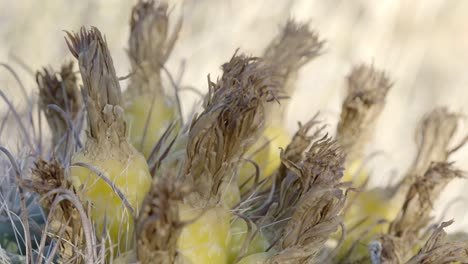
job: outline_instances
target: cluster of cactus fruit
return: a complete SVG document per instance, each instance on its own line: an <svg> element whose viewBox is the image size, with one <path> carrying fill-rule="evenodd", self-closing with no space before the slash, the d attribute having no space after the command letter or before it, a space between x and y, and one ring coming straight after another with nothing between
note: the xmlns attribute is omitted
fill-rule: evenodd
<svg viewBox="0 0 468 264"><path fill-rule="evenodd" d="M167 4L140 0L131 12L128 54L132 68L127 88L123 94L105 38L97 28L83 28L76 33L67 32L66 42L79 67L80 76L75 73L74 62L65 63L59 71L45 68L37 72L36 79L39 90L38 109L46 118L52 133L50 143L43 145L32 137L27 159L15 158L3 146L1 197L3 206L0 210L0 260L6 263L182 263L186 264L363 263L468 263L468 243L447 237L444 228L452 222L433 223L431 216L432 205L449 181L464 174L448 161L451 154L463 146L464 141L451 148L460 117L444 108L435 109L424 117L416 132L418 153L412 165L396 186L370 189L366 186L371 173L366 169L367 149L387 95L393 85L385 73L368 65L355 66L347 78L347 90L335 139L325 133L325 127L315 114L308 123L301 124L293 137L288 136L283 124L288 97L292 97L300 67L321 55L324 42L306 25L289 19L261 56L249 57L236 51L230 60L222 65L222 76L213 81L208 77L208 92L204 98L202 112L191 114L189 122L183 121L178 88L172 93L163 84L164 64L169 58L182 26L182 20L178 19L171 34Z"/></svg>

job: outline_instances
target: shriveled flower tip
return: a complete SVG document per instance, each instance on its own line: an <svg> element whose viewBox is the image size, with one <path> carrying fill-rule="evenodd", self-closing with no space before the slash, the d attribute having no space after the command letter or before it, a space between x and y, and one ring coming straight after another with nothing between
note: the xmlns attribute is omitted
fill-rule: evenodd
<svg viewBox="0 0 468 264"><path fill-rule="evenodd" d="M142 210L136 222L137 238L137 256L141 263L148 263L171 264L176 260L177 254L177 242L184 224L179 217L179 206L183 201L184 197L190 192L190 188L186 185L164 177L157 180L143 202Z"/></svg>
<svg viewBox="0 0 468 264"><path fill-rule="evenodd" d="M324 43L324 41L320 40L317 33L309 29L309 26L305 23L300 23L290 19L280 30L279 34L274 38L265 50L264 54L264 58L267 63L275 66L274 70L274 74L278 79L279 88L277 93L278 97L284 98L288 98L292 96L296 88L296 82L299 73L299 69L304 65L321 54ZM287 101L280 105L268 105L267 120L270 126L283 126L287 108Z"/></svg>
<svg viewBox="0 0 468 264"><path fill-rule="evenodd" d="M44 68L36 73L36 82L39 88L39 106L44 112L53 135L53 145L56 146L61 137L64 135L67 129L67 124L63 117L56 111L49 109L48 105L56 105L69 115L71 120L75 120L79 112L82 105L81 97L77 82L77 78L73 70L73 62L63 64L60 71L56 72L49 68Z"/></svg>
<svg viewBox="0 0 468 264"><path fill-rule="evenodd" d="M309 131L320 123L317 119L318 113L310 120L304 125L299 122L299 127L297 131L289 144L281 155L282 159L287 161L287 163L297 163L301 161L304 157L304 153L310 146L312 141L317 140L321 133L325 127L324 124L316 129L313 134L309 135ZM282 163L278 171L276 180L280 185L283 180L287 175L287 170L286 165Z"/></svg>
<svg viewBox="0 0 468 264"><path fill-rule="evenodd" d="M26 187L38 193L41 197L41 204L48 213L48 232L55 234L61 234L61 239L57 240L58 248L58 254L63 262L73 261L76 263L84 263L84 255L85 237L82 216L77 209L76 205L79 204L86 208L90 208L88 204L73 187L71 181L66 178L65 174L65 170L56 158L53 156L50 162L40 158L35 162L35 167L32 168L32 180L24 180L22 184Z"/></svg>
<svg viewBox="0 0 468 264"><path fill-rule="evenodd" d="M315 141L307 152L305 152L305 159L300 164L294 164L290 161L283 159L283 164L298 175L304 192L317 185L323 186L324 188L331 187L337 184L343 176L344 169L345 155L336 141L326 135L320 139Z"/></svg>
<svg viewBox="0 0 468 264"><path fill-rule="evenodd" d="M406 237L417 236L419 232L423 230L429 223L431 219L431 212L435 201L450 181L458 177L463 177L463 172L455 168L452 163L442 162L437 163L433 163L423 176L414 183L412 185L407 193L406 200L402 208L402 212L399 216L390 226L389 233L399 237Z"/></svg>
<svg viewBox="0 0 468 264"><path fill-rule="evenodd" d="M399 184L398 195L405 195L409 187L419 178L423 176L429 168L432 162L446 162L453 151L449 145L452 143L454 134L457 130L461 115L449 111L445 108L441 107L442 108L437 108L425 115L421 120L416 130L415 136L417 147L417 154L412 164ZM456 148L461 148L465 142L461 142Z"/></svg>
<svg viewBox="0 0 468 264"><path fill-rule="evenodd" d="M296 208L283 233L279 248L280 250L277 254L267 261L267 263L305 263L311 263L320 252L324 246L325 242L329 239L330 235L336 231L342 219L340 212L344 206L345 198L343 191L337 188L323 189L319 187L314 187L300 200Z"/></svg>
<svg viewBox="0 0 468 264"><path fill-rule="evenodd" d="M448 242L446 237L447 235L443 228L445 228L453 223L453 220L451 221L441 223L433 233L421 250L406 263L409 264L416 264L445 263L468 263L468 242L464 241L454 242Z"/></svg>
<svg viewBox="0 0 468 264"><path fill-rule="evenodd" d="M344 205L346 197L341 189L339 182L343 174L344 164L344 155L336 142L328 136L324 136L313 143L309 151L305 153L305 157L299 162L295 163L282 157L282 162L289 172L282 182L281 187L275 194L273 199L278 204L270 207L263 220L267 226L273 226L267 230L279 238L279 247L280 252L268 263L309 263L323 247L324 243L337 228L341 220L340 213Z"/></svg>
<svg viewBox="0 0 468 264"><path fill-rule="evenodd" d="M392 84L384 72L376 69L372 66L365 65L361 65L354 68L348 77L347 81L347 94L342 106L342 110L340 119L337 130L338 140L348 155L348 161L353 161L361 158L369 141L373 136L375 124L385 104L385 98Z"/></svg>
<svg viewBox="0 0 468 264"><path fill-rule="evenodd" d="M432 219L431 214L434 203L448 183L453 179L464 174L460 171L453 167L453 164L445 162L433 163L423 176L419 178L412 184L407 193L401 212L395 220L391 222L388 233L379 239L383 245L381 258L384 263L390 263L407 261L413 254L415 245L424 238L423 234Z"/></svg>
<svg viewBox="0 0 468 264"><path fill-rule="evenodd" d="M119 105L121 99L120 86L117 78L109 49L101 33L97 28L93 27L89 30L83 27L79 33L73 33L67 32L67 37L66 42L72 54L78 59L84 87L84 94L89 97L98 102L102 109L106 104L115 105Z"/></svg>
<svg viewBox="0 0 468 264"><path fill-rule="evenodd" d="M155 92L161 95L165 93L161 83L161 70L168 59L174 47L179 35L182 25L182 17L175 23L173 33L169 33L170 19L168 11L168 5L165 1L139 0L132 9L130 20L130 32L128 53L132 66L133 74L127 92L130 102L135 96L147 94Z"/></svg>
<svg viewBox="0 0 468 264"><path fill-rule="evenodd" d="M39 87L40 106L44 108L53 103L73 115L71 117L79 111L81 100L77 82L77 78L73 70L74 66L73 62L62 64L61 70L57 72L50 68L44 68L36 73L36 82Z"/></svg>
<svg viewBox="0 0 468 264"><path fill-rule="evenodd" d="M140 64L145 61L151 63L154 69L158 70L165 61L171 50L175 40L172 40L172 37L176 37L180 29L179 25L173 36L168 36L169 20L168 11L167 13L168 6L166 2L160 2L156 3L152 0L141 0L133 7L131 15L130 24L129 54L133 63ZM168 43L168 37L170 37L172 43Z"/></svg>
<svg viewBox="0 0 468 264"><path fill-rule="evenodd" d="M236 183L235 175L241 158L248 148L262 133L264 124L264 114L265 103L274 100L276 86L271 73L271 68L258 59L247 57L243 55L235 55L229 62L223 65L223 76L215 83L209 81L209 91L204 103L204 111L191 123L187 148L187 159L185 167L185 174L197 186L195 190L205 196L216 195L221 184L225 180Z"/></svg>
<svg viewBox="0 0 468 264"><path fill-rule="evenodd" d="M275 65L281 66L277 68L278 72L283 78L287 78L290 73L298 70L302 66L314 58L320 55L322 51L325 42L319 39L319 37L317 33L309 29L308 24L295 22L294 20L290 19L283 27L280 33L270 44L266 49L264 55L264 59ZM287 80L284 79L283 82Z"/></svg>
<svg viewBox="0 0 468 264"><path fill-rule="evenodd" d="M91 138L101 142L109 141L116 144L126 140L126 127L123 115L123 109L120 105L121 101L121 95L120 86L115 71L113 63L107 44L98 29L93 26L89 31L83 27L79 33L73 33L67 32L67 37L66 41L71 53L79 60L79 66L83 82L83 93L87 109L90 132L89 134Z"/></svg>
<svg viewBox="0 0 468 264"><path fill-rule="evenodd" d="M59 188L64 188L68 189L71 188L71 183L65 177L65 172L63 168L54 156L51 161L47 161L40 159L35 162L35 167L32 168L32 181L30 187L40 194L45 194L50 191Z"/></svg>
<svg viewBox="0 0 468 264"><path fill-rule="evenodd" d="M450 112L446 108L443 107L437 108L425 115L420 122L415 135L418 151L417 159L415 161L412 168L412 173L422 175L429 166L431 162L441 162L446 161L450 152L449 146L457 129L461 116L458 114Z"/></svg>
<svg viewBox="0 0 468 264"><path fill-rule="evenodd" d="M210 89L204 104L205 112L211 108L215 108L219 105L225 105L232 108L236 107L245 112L251 110L250 107L254 106L266 101L270 101L274 100L278 89L277 77L273 75L273 66L265 63L262 59L253 57L248 57L244 55L237 55L236 52L229 62L222 65L223 74L220 80L215 83L209 81L209 87Z"/></svg>

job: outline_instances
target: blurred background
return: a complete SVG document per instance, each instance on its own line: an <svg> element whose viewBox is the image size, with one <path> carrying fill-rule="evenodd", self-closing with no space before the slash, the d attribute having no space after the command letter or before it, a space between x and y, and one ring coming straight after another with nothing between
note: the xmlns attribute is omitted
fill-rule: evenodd
<svg viewBox="0 0 468 264"><path fill-rule="evenodd" d="M386 71L395 83L387 99L387 104L379 121L376 135L369 153L377 151L384 153L371 161L372 176L371 185L376 186L395 182L405 171L415 156L414 132L418 120L427 112L438 106L446 106L453 111L468 115L468 38L467 1L459 0L378 0L357 0L353 1L339 0L255 0L174 0L170 2L173 23L179 15L183 15L184 23L178 42L167 66L174 77L182 76L182 84L195 87L202 92L206 92L208 72L214 80L220 73L220 65L228 60L237 48L250 55L259 55L289 17L307 22L327 41L325 54L304 67L301 71L296 92L292 97L286 125L291 134L297 129L297 121L306 121L318 111L329 126L328 130L334 134L345 90L345 78L353 65L364 62ZM8 64L15 70L30 94L37 95L33 72L46 65L57 67L71 58L64 41L64 30L78 30L82 24L97 26L106 36L119 77L127 75L130 68L126 53L130 12L134 1L122 0L92 0L74 1L52 0L32 1L22 0L14 1L0 0L0 62ZM449 231L466 230L468 226L466 211L468 180L460 179L451 183L435 205L437 219L444 213L444 219L456 219ZM20 111L26 112L28 105L12 75L3 66L0 71L0 88ZM15 136L19 133L16 126L9 126L8 132L0 137L0 144L14 148L22 145ZM459 168L468 171L468 146L451 156ZM195 93L183 92L184 111L188 113L201 98ZM453 143L458 143L468 132L468 121L465 117ZM6 104L1 101L0 112L5 114Z"/></svg>

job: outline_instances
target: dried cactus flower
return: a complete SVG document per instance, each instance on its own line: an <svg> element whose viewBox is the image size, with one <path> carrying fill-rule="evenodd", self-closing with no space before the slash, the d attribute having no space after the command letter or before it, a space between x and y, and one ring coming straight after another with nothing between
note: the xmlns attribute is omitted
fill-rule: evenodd
<svg viewBox="0 0 468 264"><path fill-rule="evenodd" d="M354 227L352 233L348 231L348 236L344 248L356 245L355 240L359 238L361 243L366 243L375 238L377 233L388 233L388 224L380 222L383 220L387 222L393 221L398 215L405 200L406 195L410 187L408 184L411 178L413 180L424 175L424 171L415 171L415 167L429 169L430 163L429 158L436 162L446 162L449 154L448 147L448 143L450 142L458 123L458 115L452 114L442 108L431 112L422 119L421 124L416 133L424 136L425 143L418 144L418 153L413 164L420 164L410 168L402 182L394 186L389 186L385 188L378 187L370 190L366 190L354 196L349 197L346 212L345 222L347 227ZM361 256L367 254L367 249L354 253L354 256ZM376 227L369 228L374 222ZM419 217L417 221L422 221ZM438 146L433 148L430 146ZM417 176L416 172L421 176Z"/></svg>
<svg viewBox="0 0 468 264"><path fill-rule="evenodd" d="M296 23L293 19L289 19L283 27L277 36L273 39L264 52L263 57L266 62L276 66L274 74L278 76L280 89L278 96L289 97L293 95L296 88L296 82L300 68L322 54L323 50L324 41L319 39L318 34L314 31L310 30L309 26L305 23ZM269 125L282 127L287 103L279 105L270 105L268 108L267 121Z"/></svg>
<svg viewBox="0 0 468 264"><path fill-rule="evenodd" d="M195 118L190 127L187 146L187 156L183 174L187 181L192 185L202 201L208 201L214 197L216 201L222 200L231 201L230 195L239 196L238 192L237 181L237 175L241 158L251 144L257 140L264 126L264 109L266 103L273 100L275 91L275 84L271 77L271 69L257 58L250 58L243 55L234 55L230 61L222 66L223 76L215 83L209 81L209 92L204 102L204 110L199 116ZM228 204L234 205L238 202L232 201ZM227 188L233 192L227 191L223 188ZM238 201L240 198L232 198Z"/></svg>
<svg viewBox="0 0 468 264"><path fill-rule="evenodd" d="M135 150L127 140L126 125L124 118L124 111L121 105L121 98L120 87L106 42L97 28L86 29L82 28L80 32L74 34L68 33L67 43L71 52L78 60L83 83L83 93L86 106L89 130L87 132L87 139L84 149L74 155L72 162L71 174L75 188L83 192L83 197L93 205L92 215L98 231L98 236L102 237L104 229L108 231L110 243L119 247L113 253L125 252L129 245L128 238L132 238L133 222L133 216L137 215L141 203L151 184L151 178L146 161L142 155Z"/></svg>
<svg viewBox="0 0 468 264"><path fill-rule="evenodd" d="M167 177L155 181L150 191L143 202L141 213L136 222L137 252L138 259L142 264L149 263L168 264L177 263L178 251L177 242L181 234L185 224L181 219L179 213L179 207L185 197L190 191L188 187Z"/></svg>
<svg viewBox="0 0 468 264"><path fill-rule="evenodd" d="M342 105L341 117L337 129L337 138L347 155L347 169L344 180L347 181L351 180L362 164L368 144L373 137L377 121L385 105L385 99L389 90L393 86L385 72L379 70L371 66L362 64L354 67L347 78L347 93ZM363 174L359 176L355 185L359 186L363 184L369 175Z"/></svg>
<svg viewBox="0 0 468 264"><path fill-rule="evenodd" d="M168 34L169 20L167 3L163 2L157 3L151 0L141 0L133 7L130 22L129 55L133 71L128 88L125 94L124 106L126 111L126 117L129 127L129 138L134 147L141 151L148 159L154 147L166 129L174 119L178 118L176 100L165 94L161 80L161 71L175 44L181 27L181 19L177 22L175 31L170 35Z"/></svg>
<svg viewBox="0 0 468 264"><path fill-rule="evenodd" d="M307 24L298 23L293 20L288 20L279 33L271 42L265 51L263 57L266 63L275 66L272 74L277 78L279 88L276 95L278 98L289 97L294 93L299 70L303 66L321 54L324 41L319 40L318 34L310 30ZM266 126L261 139L254 144L249 150L247 154L248 158L255 162L261 170L258 181L262 181L273 174L274 172L281 164L280 157L280 148L285 148L290 141L290 137L283 126L286 110L288 104L284 101L280 104L268 104L266 111ZM243 193L248 190L257 185L254 179L257 170L250 163L245 163L242 168L239 177L239 183ZM268 188L273 182L269 181L263 184L264 189Z"/></svg>
<svg viewBox="0 0 468 264"><path fill-rule="evenodd" d="M67 131L68 127L66 121L58 112L47 107L52 104L56 105L69 115L70 120L75 120L82 106L82 101L77 82L77 77L73 70L74 66L73 62L63 64L60 71L56 72L50 68L44 68L36 73L36 82L39 88L39 105L43 112L44 112L52 133L52 142L53 146L57 146L61 139Z"/></svg>
<svg viewBox="0 0 468 264"><path fill-rule="evenodd" d="M76 192L70 180L65 178L65 170L54 156L50 161L39 159L32 170L32 180L24 180L23 185L36 192L40 195L42 205L48 215L48 221L49 231L53 234L63 234L58 240L58 254L62 262L72 261L74 263L86 263L84 258L85 254L85 244L86 244L83 226L83 221L78 210L75 205L78 203L88 210L90 209L85 201L81 199L80 194ZM75 198L75 202L70 201Z"/></svg>
<svg viewBox="0 0 468 264"><path fill-rule="evenodd" d="M264 220L264 224L273 223L272 232L280 232L280 240L277 246L278 252L265 263L311 263L322 249L329 236L336 231L341 221L340 213L344 205L345 197L339 183L343 175L344 155L334 140L326 136L314 142L302 161L295 164L287 160L283 160L284 165L290 170L291 174L283 181L277 207L272 207L272 211L268 213ZM282 224L286 219L289 219L286 224Z"/></svg>
<svg viewBox="0 0 468 264"><path fill-rule="evenodd" d="M451 152L448 146L452 143L454 134L457 130L461 115L450 112L445 107L440 107L426 114L420 122L415 135L417 147L417 155L411 166L400 184L400 188L402 188L406 191L411 184L419 177L423 176L425 172L430 166L431 162L446 162Z"/></svg>
<svg viewBox="0 0 468 264"><path fill-rule="evenodd" d="M413 253L413 249L421 239L421 233L429 224L432 218L430 214L435 201L449 182L455 178L464 176L462 172L454 168L451 163L442 162L440 163L433 163L423 176L418 178L416 182L412 184L408 192L400 214L391 224L387 235L385 235L381 242L384 250L382 256L387 261L393 260L405 261L409 259ZM400 247L394 247L397 243Z"/></svg>
<svg viewBox="0 0 468 264"><path fill-rule="evenodd" d="M409 264L413 264L448 263L468 263L468 242L461 242L463 241L455 242L447 242L446 239L447 234L444 230L444 228L452 224L454 220L446 222L441 223L433 233L421 250L414 256L410 260L405 263Z"/></svg>

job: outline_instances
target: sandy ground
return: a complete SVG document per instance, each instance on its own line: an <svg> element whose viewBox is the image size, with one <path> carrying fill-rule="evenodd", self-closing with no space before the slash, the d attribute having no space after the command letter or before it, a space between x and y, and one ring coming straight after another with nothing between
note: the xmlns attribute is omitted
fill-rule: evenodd
<svg viewBox="0 0 468 264"><path fill-rule="evenodd" d="M319 111L330 126L329 131L334 132L344 92L344 78L354 64L364 62L387 71L395 84L388 97L387 105L379 122L378 130L369 153L380 151L384 153L370 164L374 172L371 185L381 185L392 182L404 172L415 155L414 132L416 124L423 114L437 106L445 106L464 115L468 115L468 76L466 72L468 57L467 19L468 1L458 0L415 0L411 1L383 0L357 0L353 1L339 0L288 0L236 0L175 0L171 2L174 18L183 12L184 26L178 43L168 63L169 69L176 77L184 67L182 83L206 91L206 75L219 76L221 64L230 58L236 48L253 55L259 55L288 17L310 22L311 27L317 30L322 38L327 40L326 51L324 55L303 68L288 114L287 128L293 134L297 121L305 121ZM63 40L64 30L78 30L81 25L93 25L99 27L105 34L112 53L118 74L122 76L128 74L129 66L125 51L128 34L128 22L132 1L122 0L102 0L72 1L54 0L32 1L14 1L0 0L0 62L8 63L17 71L29 92L36 93L33 76L19 64L18 60L22 61L31 69L35 70L48 64L57 67L66 60L72 59ZM0 72L0 88L19 109L24 109L26 104L13 78L3 68ZM459 196L465 201L468 197L466 180L457 180L450 184L435 207L439 215L451 200ZM466 229L468 225L464 202L456 202L448 209L446 219L455 218L456 222L449 230ZM451 157L459 167L468 172L468 146ZM1 144L12 146L18 145L12 136L18 134L13 126L0 139ZM186 92L182 96L186 112L191 111L191 105L199 99L195 94ZM454 144L468 132L468 126L465 118ZM2 102L0 108L3 112L6 105Z"/></svg>

